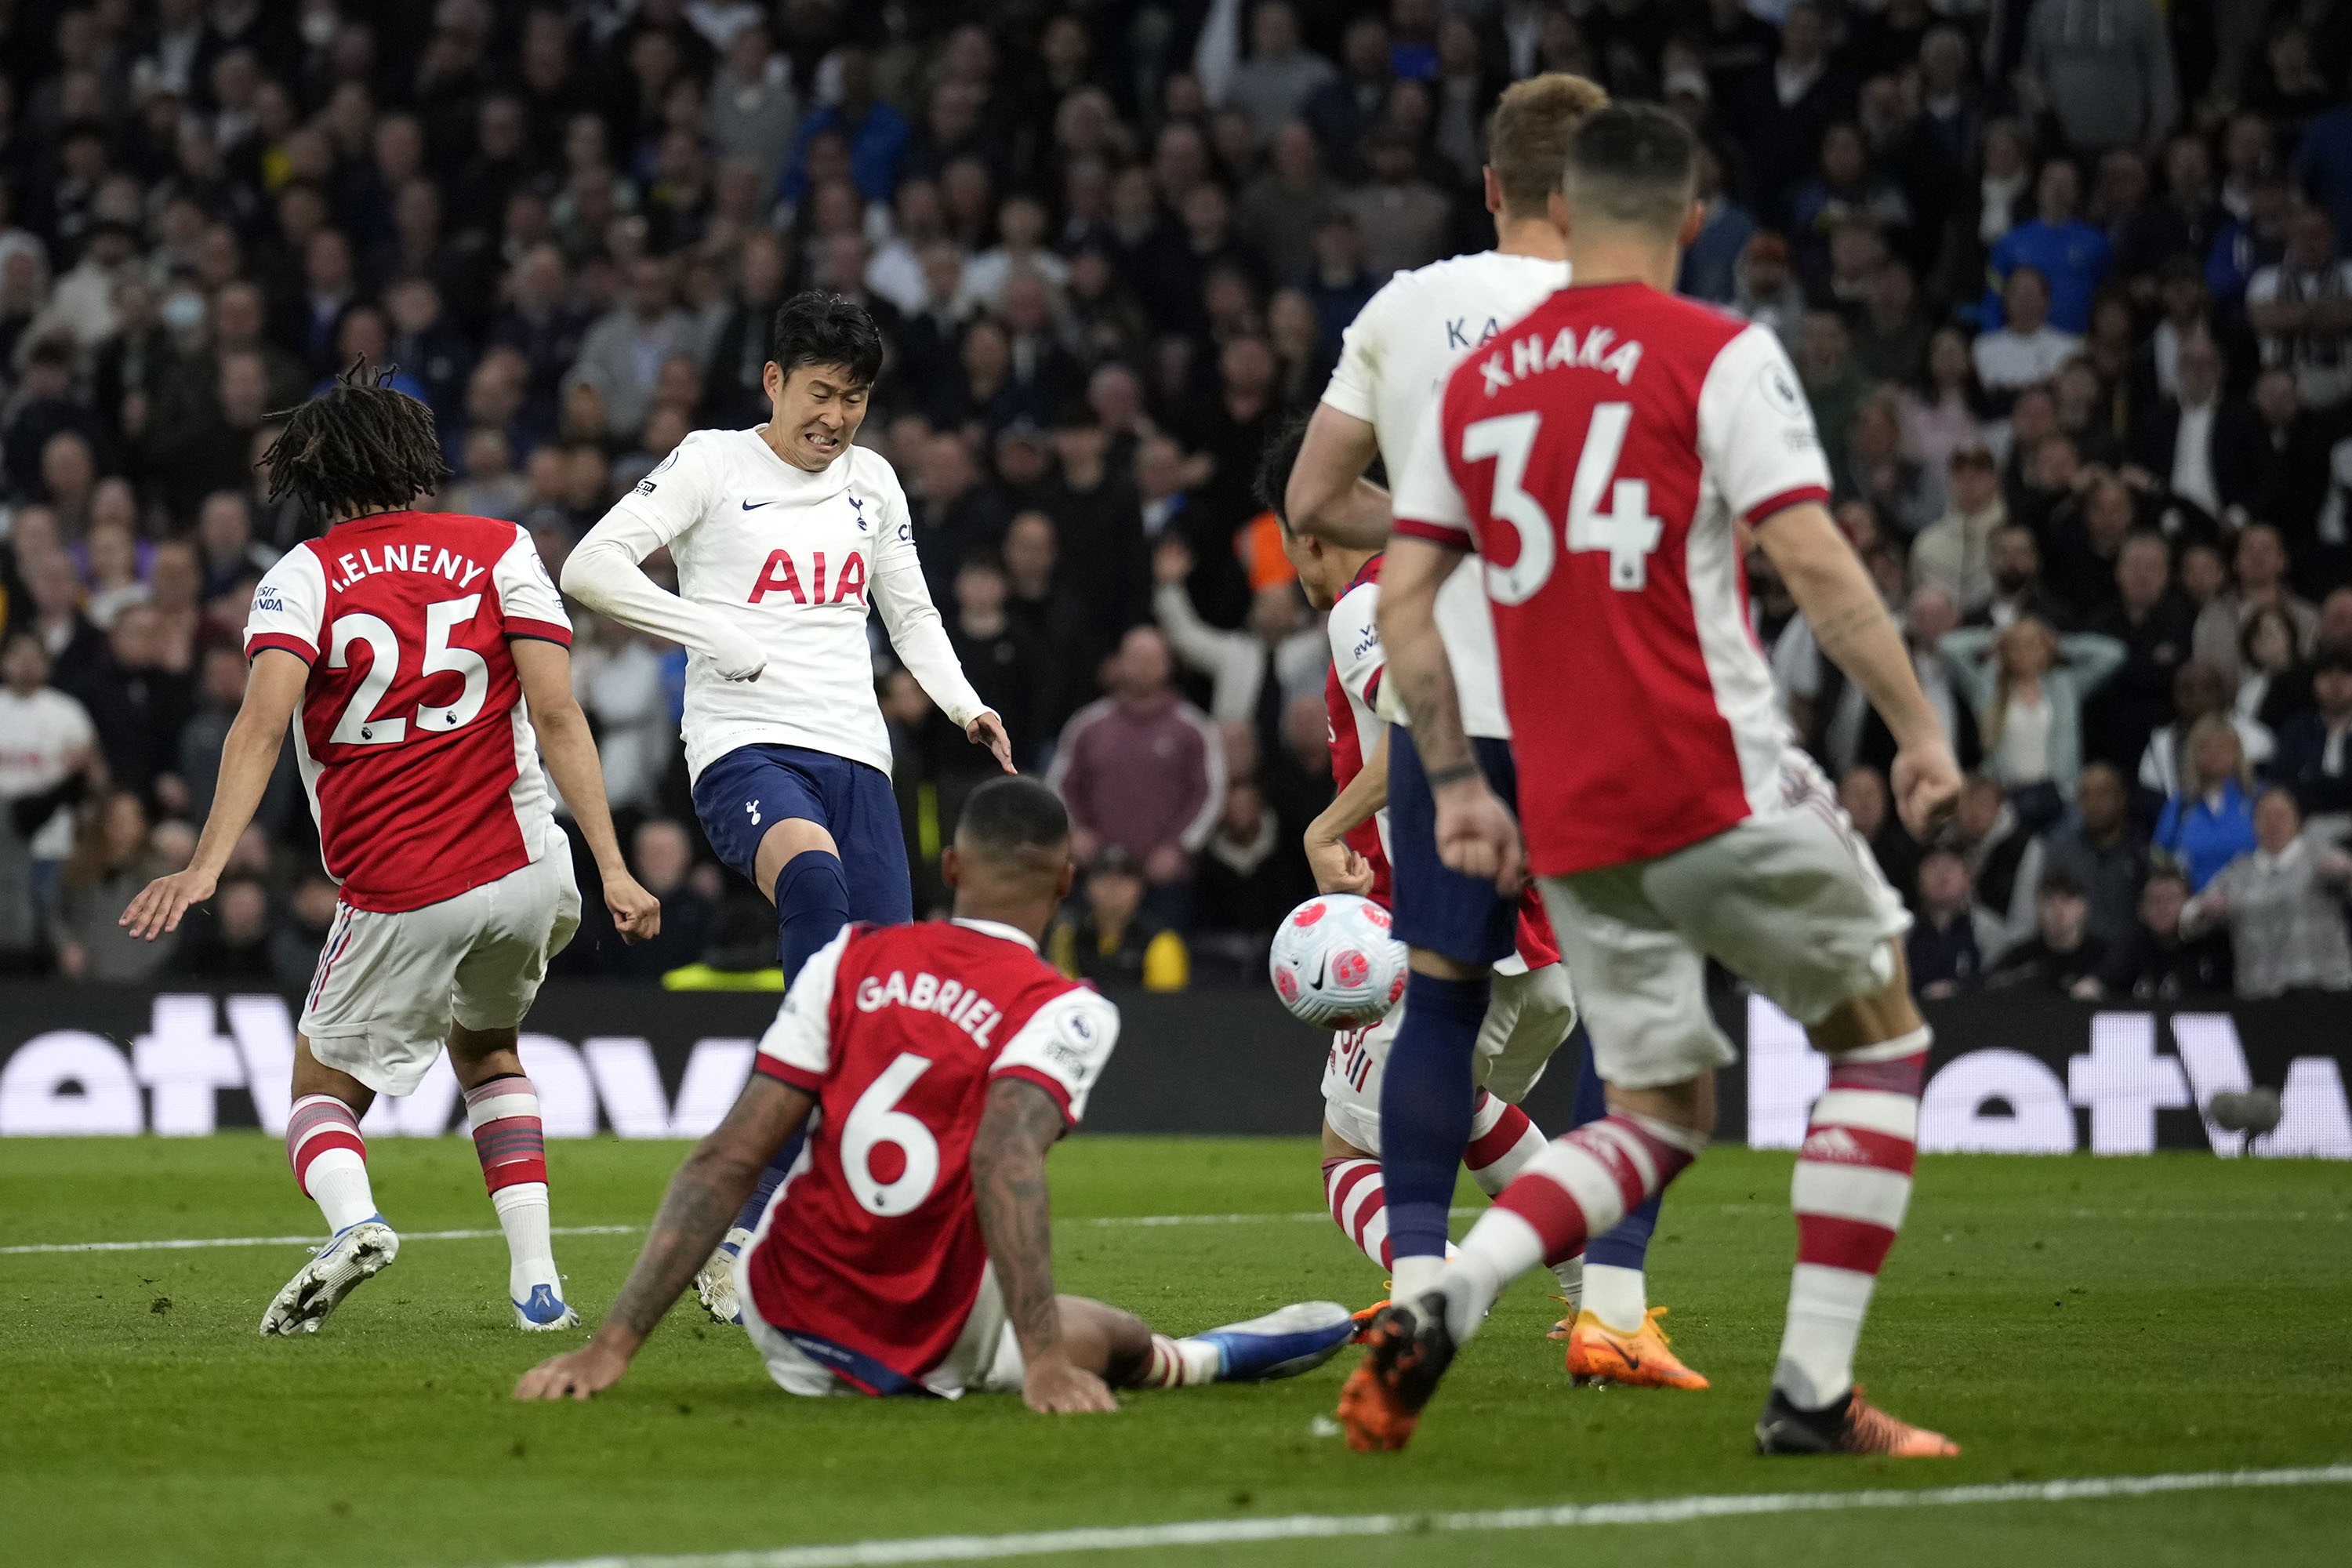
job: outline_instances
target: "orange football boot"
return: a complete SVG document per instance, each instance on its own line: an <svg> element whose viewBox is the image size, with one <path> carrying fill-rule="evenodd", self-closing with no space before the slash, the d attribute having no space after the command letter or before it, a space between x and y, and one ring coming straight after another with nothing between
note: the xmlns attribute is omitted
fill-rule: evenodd
<svg viewBox="0 0 2352 1568"><path fill-rule="evenodd" d="M1947 1458L1958 1456L1960 1448L1944 1435L1906 1423L1869 1405L1857 1384L1843 1406L1822 1412L1801 1412L1775 1388L1756 1427L1756 1450L1762 1455L1811 1455L1832 1454L1881 1455L1902 1458Z"/></svg>
<svg viewBox="0 0 2352 1568"><path fill-rule="evenodd" d="M1571 1323L1556 1325L1552 1337L1562 1337L1560 1330L1567 1330L1566 1367L1576 1385L1607 1382L1622 1385L1700 1390L1710 1386L1707 1379L1684 1364L1669 1347L1671 1342L1656 1322L1669 1309L1655 1306L1647 1310L1641 1327L1631 1334L1616 1331L1588 1310L1579 1313Z"/></svg>

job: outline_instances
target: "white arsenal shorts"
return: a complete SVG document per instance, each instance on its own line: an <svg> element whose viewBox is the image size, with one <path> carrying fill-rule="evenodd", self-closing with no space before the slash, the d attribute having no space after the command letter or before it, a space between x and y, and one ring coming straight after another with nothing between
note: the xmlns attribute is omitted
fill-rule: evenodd
<svg viewBox="0 0 2352 1568"><path fill-rule="evenodd" d="M1020 1393L1025 1384L1025 1363L991 1265L985 1265L964 1329L941 1362L919 1380L925 1390L950 1400L969 1392ZM775 1383L786 1392L804 1397L865 1396L758 1314L747 1271L751 1247L746 1247L739 1256L733 1274L744 1327Z"/></svg>
<svg viewBox="0 0 2352 1568"><path fill-rule="evenodd" d="M1476 1084L1507 1103L1517 1104L1536 1084L1554 1051L1568 1039L1578 1019L1575 995L1563 964L1547 964L1543 968L1507 973L1498 968L1491 979L1490 1004L1477 1037L1474 1072ZM1381 1078L1388 1051L1403 1020L1406 1002L1402 997L1379 1022L1360 1029L1335 1033L1322 1085L1328 1127L1353 1146L1375 1156L1380 1152L1379 1113Z"/></svg>
<svg viewBox="0 0 2352 1568"><path fill-rule="evenodd" d="M481 1031L518 1026L535 999L551 958L569 943L580 922L582 906L568 841L561 826L550 821L541 858L493 881L415 910L371 913L339 905L298 1025L317 1061L349 1074L372 1089L397 1097L412 1093L443 1048L453 1024Z"/></svg>
<svg viewBox="0 0 2352 1568"><path fill-rule="evenodd" d="M1601 1077L1620 1089L1647 1089L1680 1082L1732 1063L1736 1054L1708 1010L1705 961L1714 959L1804 1025L1817 1025L1848 1001L1885 991L1900 973L1895 945L1911 919L1815 765L1798 756L1784 766L1785 805L1682 849L1651 859L1541 880L1541 889L1586 1017Z"/></svg>

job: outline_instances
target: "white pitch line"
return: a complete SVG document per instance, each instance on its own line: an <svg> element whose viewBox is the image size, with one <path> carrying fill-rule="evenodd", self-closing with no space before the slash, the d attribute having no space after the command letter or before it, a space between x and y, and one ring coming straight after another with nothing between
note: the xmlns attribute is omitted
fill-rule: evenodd
<svg viewBox="0 0 2352 1568"><path fill-rule="evenodd" d="M876 1568L880 1565L980 1561L1066 1553L1449 1531L1469 1532L1616 1525L1651 1525L1766 1515L2133 1498L2194 1491L2352 1484L2352 1463L2319 1467L2092 1478L1930 1489L1701 1495L1646 1500L1431 1514L1294 1515L1255 1520L1202 1520L1129 1527L1100 1527L998 1535L953 1535L688 1555L609 1556L532 1564L528 1568Z"/></svg>
<svg viewBox="0 0 2352 1568"><path fill-rule="evenodd" d="M0 1255L163 1250L278 1246L318 1247L324 1238L314 1236L177 1238L0 1246ZM1080 1218L1063 1221L1064 1225L1112 1228L1328 1221L1328 1213L1320 1211L1265 1214L1171 1215ZM496 1229L456 1229L422 1232L400 1232L401 1241L499 1238L503 1233ZM594 1226L553 1228L552 1236L620 1235L641 1232L643 1226ZM1483 1211L1459 1207L1452 1211L1457 1216Z"/></svg>
<svg viewBox="0 0 2352 1568"><path fill-rule="evenodd" d="M278 1246L319 1247L326 1238L314 1236L216 1237L0 1246L0 1255L137 1251ZM400 1233L402 1242L448 1239L484 1239L503 1237L501 1230L478 1228ZM552 1227L552 1236L627 1235L644 1229L634 1225Z"/></svg>

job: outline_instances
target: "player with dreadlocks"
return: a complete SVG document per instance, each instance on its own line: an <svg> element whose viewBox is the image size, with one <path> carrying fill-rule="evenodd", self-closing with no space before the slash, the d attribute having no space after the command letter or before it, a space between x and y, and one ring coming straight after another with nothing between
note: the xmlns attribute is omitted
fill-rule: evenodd
<svg viewBox="0 0 2352 1568"><path fill-rule="evenodd" d="M213 806L188 868L148 885L121 921L147 941L175 931L188 909L208 898L262 796L288 728L341 900L299 1020L283 1131L297 1184L320 1206L331 1236L268 1307L263 1335L313 1331L352 1289L394 1261L400 1244L372 1194L360 1121L378 1096L416 1092L446 1046L509 1253L509 1300L520 1329L551 1330L574 1324L552 1257L548 1183L538 1099L517 1053L518 1026L581 915L571 853L540 758L593 854L614 926L625 942L657 934L659 904L628 875L613 829L593 740L571 689L568 617L529 536L512 522L415 510L447 476L428 408L356 367L289 415L268 458L270 500L296 497L322 530L274 564L257 590L245 635L248 688L226 741Z"/></svg>

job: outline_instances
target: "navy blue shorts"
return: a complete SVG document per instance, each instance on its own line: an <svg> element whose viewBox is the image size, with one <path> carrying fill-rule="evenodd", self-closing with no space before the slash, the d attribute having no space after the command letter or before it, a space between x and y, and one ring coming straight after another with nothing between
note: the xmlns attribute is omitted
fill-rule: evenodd
<svg viewBox="0 0 2352 1568"><path fill-rule="evenodd" d="M1515 952L1518 900L1500 897L1491 880L1470 879L1446 867L1439 858L1434 840L1434 802L1409 730L1392 723L1389 730L1389 851L1392 872L1395 936L1409 946L1425 949L1463 963L1496 963ZM1472 737L1476 760L1492 790L1516 810L1516 763L1508 741Z"/></svg>
<svg viewBox="0 0 2352 1568"><path fill-rule="evenodd" d="M761 840L779 821L803 818L825 827L836 845L848 887L851 920L886 924L905 923L914 919L910 876L896 795L889 776L867 764L818 751L781 744L757 744L729 752L704 769L691 792L698 817L711 846L726 864L756 885L755 864Z"/></svg>

